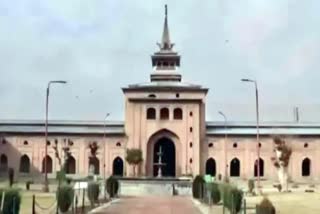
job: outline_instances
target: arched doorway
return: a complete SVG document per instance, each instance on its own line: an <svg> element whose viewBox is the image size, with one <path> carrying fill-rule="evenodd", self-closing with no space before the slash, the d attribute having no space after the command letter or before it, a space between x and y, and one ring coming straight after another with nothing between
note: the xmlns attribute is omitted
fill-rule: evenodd
<svg viewBox="0 0 320 214"><path fill-rule="evenodd" d="M67 161L66 164L66 169L65 169L67 174L75 174L76 172L76 162L74 157L72 156L70 156Z"/></svg>
<svg viewBox="0 0 320 214"><path fill-rule="evenodd" d="M123 176L123 162L122 158L118 157L116 157L113 162L113 175L116 176Z"/></svg>
<svg viewBox="0 0 320 214"><path fill-rule="evenodd" d="M30 160L28 156L27 155L23 155L20 159L20 167L19 171L22 173L29 173L30 171Z"/></svg>
<svg viewBox="0 0 320 214"><path fill-rule="evenodd" d="M214 159L213 158L209 158L206 162L206 174L208 175L215 176L216 174L216 163Z"/></svg>
<svg viewBox="0 0 320 214"><path fill-rule="evenodd" d="M240 175L240 163L239 159L235 158L231 160L230 167L230 176L235 177L241 176Z"/></svg>
<svg viewBox="0 0 320 214"><path fill-rule="evenodd" d="M153 170L153 176L158 176L158 171L159 167L160 166L156 165L160 163L160 154L161 156L161 163L165 165L161 166L162 176L167 177L175 177L176 173L176 160L175 147L174 143L168 138L164 137L162 138L161 138L155 143L153 153L153 165L154 163Z"/></svg>
<svg viewBox="0 0 320 214"><path fill-rule="evenodd" d="M47 173L52 173L52 161L51 157L47 155L44 159L43 157L42 164L42 173L45 173L45 162L47 165Z"/></svg>
<svg viewBox="0 0 320 214"><path fill-rule="evenodd" d="M311 160L309 158L305 158L302 162L302 176L310 176L311 172Z"/></svg>
<svg viewBox="0 0 320 214"><path fill-rule="evenodd" d="M260 159L259 164L259 170L260 174L259 172L260 177L263 177L264 175L264 160L260 158L259 161ZM256 160L254 164L254 176L257 177L258 175L258 161Z"/></svg>
<svg viewBox="0 0 320 214"><path fill-rule="evenodd" d="M4 154L2 154L0 158L0 172L4 172L7 171L8 167L8 160L6 155Z"/></svg>
<svg viewBox="0 0 320 214"><path fill-rule="evenodd" d="M91 174L90 168L91 169L92 166L94 168L92 169L94 174L98 175L100 172L100 166L99 159L96 157L90 157L89 160L89 170Z"/></svg>

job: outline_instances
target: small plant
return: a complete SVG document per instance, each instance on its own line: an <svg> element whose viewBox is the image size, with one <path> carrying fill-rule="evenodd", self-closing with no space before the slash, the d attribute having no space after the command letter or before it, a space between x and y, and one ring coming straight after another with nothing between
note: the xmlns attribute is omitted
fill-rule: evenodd
<svg viewBox="0 0 320 214"><path fill-rule="evenodd" d="M88 198L90 202L91 206L92 208L97 201L98 201L100 190L100 186L98 182L90 182L88 185Z"/></svg>
<svg viewBox="0 0 320 214"><path fill-rule="evenodd" d="M2 192L5 191L5 196L2 213L6 214L19 213L20 209L21 199L21 195L19 189L15 188L8 188L10 189L0 190L0 201L2 201Z"/></svg>
<svg viewBox="0 0 320 214"><path fill-rule="evenodd" d="M67 212L72 204L73 202L74 195L74 191L72 187L73 186L67 185L61 185L57 192L57 200L59 208L61 212Z"/></svg>
<svg viewBox="0 0 320 214"><path fill-rule="evenodd" d="M10 188L13 184L14 182L14 169L13 168L9 168L8 170L9 184Z"/></svg>
<svg viewBox="0 0 320 214"><path fill-rule="evenodd" d="M26 190L30 190L30 185L34 182L30 181L26 181Z"/></svg>
<svg viewBox="0 0 320 214"><path fill-rule="evenodd" d="M199 199L203 198L204 192L204 184L205 182L202 176L198 175L197 175L193 181L192 188L193 197Z"/></svg>
<svg viewBox="0 0 320 214"><path fill-rule="evenodd" d="M112 176L110 176L106 181L106 189L110 197L111 198L112 198L117 195L119 187L119 183L117 179Z"/></svg>
<svg viewBox="0 0 320 214"><path fill-rule="evenodd" d="M256 214L275 214L276 212L275 208L271 202L267 197L264 197L262 201L261 200L260 204L256 205Z"/></svg>
<svg viewBox="0 0 320 214"><path fill-rule="evenodd" d="M253 194L253 190L255 186L254 184L254 180L253 179L249 179L248 182L248 190L250 194Z"/></svg>
<svg viewBox="0 0 320 214"><path fill-rule="evenodd" d="M211 186L211 194L212 202L215 204L219 203L221 199L221 195L219 190L218 185L217 183L212 183Z"/></svg>

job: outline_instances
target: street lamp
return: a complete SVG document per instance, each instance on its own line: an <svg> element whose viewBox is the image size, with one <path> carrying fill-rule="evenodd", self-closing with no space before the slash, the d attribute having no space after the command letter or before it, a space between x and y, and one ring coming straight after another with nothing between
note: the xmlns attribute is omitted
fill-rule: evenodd
<svg viewBox="0 0 320 214"><path fill-rule="evenodd" d="M257 142L257 155L258 159L256 163L257 165L257 171L258 185L257 185L259 190L260 188L260 149L259 142L260 144L259 135L259 108L258 91L257 82L256 80L248 79L241 79L241 81L245 82L249 82L254 83L255 88L256 104L256 122L257 136L256 134Z"/></svg>
<svg viewBox="0 0 320 214"><path fill-rule="evenodd" d="M48 143L47 145L48 139L48 115L49 99L49 95L50 85L53 84L66 84L67 82L68 81L57 80L55 81L49 81L48 86L47 84L46 95L46 111L45 128L45 159L44 163L45 179L44 190L45 192L49 192L48 180L47 171L47 157Z"/></svg>
<svg viewBox="0 0 320 214"><path fill-rule="evenodd" d="M225 155L224 153L225 170L225 179L227 178L228 172L226 171L228 171L227 167L228 169L227 165L228 167L227 162L227 129L226 131L227 123L227 119L225 115L222 111L217 112L224 118L224 124L225 132L224 147L224 151Z"/></svg>
<svg viewBox="0 0 320 214"><path fill-rule="evenodd" d="M105 161L106 162L105 158L106 154L105 155L106 139L106 121L107 119L110 115L110 113L107 113L104 119L104 128L103 143L103 170L104 184L106 181L106 165ZM106 190L104 190L104 197L106 200Z"/></svg>

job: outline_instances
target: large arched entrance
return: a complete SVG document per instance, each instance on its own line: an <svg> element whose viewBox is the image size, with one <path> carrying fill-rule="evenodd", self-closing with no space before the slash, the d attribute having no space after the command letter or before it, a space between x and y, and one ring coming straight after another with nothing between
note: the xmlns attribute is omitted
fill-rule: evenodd
<svg viewBox="0 0 320 214"><path fill-rule="evenodd" d="M231 160L230 167L230 176L235 177L239 177L240 175L240 163L239 159L235 158Z"/></svg>
<svg viewBox="0 0 320 214"><path fill-rule="evenodd" d="M123 176L123 161L120 157L116 157L113 162L113 175L116 176Z"/></svg>
<svg viewBox="0 0 320 214"><path fill-rule="evenodd" d="M311 173L309 172L311 171L310 168L311 162L309 158L305 158L302 162L302 176L310 176Z"/></svg>
<svg viewBox="0 0 320 214"><path fill-rule="evenodd" d="M159 163L161 166L162 176L167 177L175 177L176 167L176 160L175 162L176 156L175 151L175 147L174 143L168 138L164 137L158 140L155 144L153 154L153 165L154 163L153 170L153 176L158 176Z"/></svg>
<svg viewBox="0 0 320 214"><path fill-rule="evenodd" d="M259 176L262 177L264 176L264 160L260 158L259 165ZM254 164L254 177L257 177L258 175L258 161L256 160Z"/></svg>
<svg viewBox="0 0 320 214"><path fill-rule="evenodd" d="M213 158L209 158L206 162L206 174L208 175L215 176L216 174L216 163L214 159Z"/></svg>
<svg viewBox="0 0 320 214"><path fill-rule="evenodd" d="M187 164L182 165L181 160L182 159L181 152L181 146L179 138L176 134L171 131L167 129L161 129L150 136L147 145L147 150L145 159L146 161L145 169L146 175L151 177L158 176L159 153L161 147L161 154L162 152L161 161L162 165L163 163L162 170L162 177L171 177L180 176L182 171L183 167L187 168Z"/></svg>
<svg viewBox="0 0 320 214"><path fill-rule="evenodd" d="M67 161L66 163L65 170L67 174L75 174L76 172L76 162L74 157L72 156L70 156Z"/></svg>

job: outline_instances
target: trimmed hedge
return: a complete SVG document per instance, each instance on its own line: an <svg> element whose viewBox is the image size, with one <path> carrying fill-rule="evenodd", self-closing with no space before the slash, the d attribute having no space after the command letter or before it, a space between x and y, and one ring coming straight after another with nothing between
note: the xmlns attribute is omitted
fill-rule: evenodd
<svg viewBox="0 0 320 214"><path fill-rule="evenodd" d="M91 204L92 207L96 201L97 202L99 198L100 188L100 186L98 182L89 182L88 185L88 198Z"/></svg>
<svg viewBox="0 0 320 214"><path fill-rule="evenodd" d="M59 208L61 212L67 212L72 204L73 203L74 195L74 190L72 187L72 186L64 184L65 185L60 186L60 187L57 192L57 199Z"/></svg>
<svg viewBox="0 0 320 214"><path fill-rule="evenodd" d="M211 186L210 191L212 202L215 204L219 203L221 199L221 194L219 190L218 185L217 183L212 183Z"/></svg>
<svg viewBox="0 0 320 214"><path fill-rule="evenodd" d="M0 190L0 203L2 200L2 195L4 191L5 193L5 197L4 201L3 212L4 214L19 213L20 210L21 198L20 190L16 188L7 188L9 189Z"/></svg>
<svg viewBox="0 0 320 214"><path fill-rule="evenodd" d="M249 193L253 193L253 190L255 186L254 184L254 180L253 179L249 179L248 182L248 191Z"/></svg>
<svg viewBox="0 0 320 214"><path fill-rule="evenodd" d="M204 195L204 186L205 182L202 176L198 175L197 175L193 181L192 185L192 189L193 197L198 199L202 199Z"/></svg>
<svg viewBox="0 0 320 214"><path fill-rule="evenodd" d="M227 207L231 214L234 214L239 213L239 212L241 209L243 194L242 190L238 189L238 188L233 186L229 184L220 184L220 190L222 195L223 201L224 206Z"/></svg>
<svg viewBox="0 0 320 214"><path fill-rule="evenodd" d="M110 197L112 198L117 195L119 187L119 183L117 179L115 177L111 176L106 180L106 189Z"/></svg>

